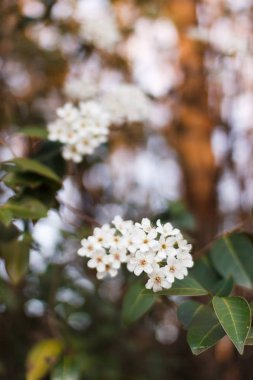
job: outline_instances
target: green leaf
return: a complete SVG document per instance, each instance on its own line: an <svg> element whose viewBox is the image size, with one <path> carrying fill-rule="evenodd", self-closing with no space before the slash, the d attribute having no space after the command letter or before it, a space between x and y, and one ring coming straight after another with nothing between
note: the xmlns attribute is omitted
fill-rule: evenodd
<svg viewBox="0 0 253 380"><path fill-rule="evenodd" d="M180 322L181 322L185 329L187 329L190 325L193 319L200 309L201 309L203 305L195 301L190 300L181 304L178 308L177 312L177 316Z"/></svg>
<svg viewBox="0 0 253 380"><path fill-rule="evenodd" d="M80 378L80 370L78 367L78 362L76 358L68 357L64 357L60 362L54 369L51 374L50 379L51 380L79 380Z"/></svg>
<svg viewBox="0 0 253 380"><path fill-rule="evenodd" d="M43 178L31 173L29 173L11 172L4 176L3 180L6 186L7 186L11 188L15 191L19 191L22 187L26 186L32 189L34 189L40 186L43 182Z"/></svg>
<svg viewBox="0 0 253 380"><path fill-rule="evenodd" d="M227 236L225 236L215 242L211 250L211 257L215 267L220 274L224 277L232 276L235 282L239 285L247 287L252 287L253 283L253 245L249 238L243 234L237 233Z"/></svg>
<svg viewBox="0 0 253 380"><path fill-rule="evenodd" d="M29 264L29 255L31 242L31 238L28 236L22 240L14 241L7 244L0 244L1 255L4 259L5 265L6 270L13 284L18 284L27 272Z"/></svg>
<svg viewBox="0 0 253 380"><path fill-rule="evenodd" d="M33 159L23 158L16 158L9 161L4 162L2 165L7 171L8 168L13 169L18 168L20 171L27 172L35 173L41 176L49 179L59 183L61 182L60 178L48 167Z"/></svg>
<svg viewBox="0 0 253 380"><path fill-rule="evenodd" d="M22 198L15 198L10 199L7 203L0 208L0 210L8 211L12 214L13 218L17 218L26 219L36 220L47 216L47 209L39 200L32 198L28 197L24 197Z"/></svg>
<svg viewBox="0 0 253 380"><path fill-rule="evenodd" d="M253 329L251 326L251 328L248 335L246 340L245 345L253 345Z"/></svg>
<svg viewBox="0 0 253 380"><path fill-rule="evenodd" d="M27 127L20 129L18 132L28 137L33 137L43 139L47 139L48 137L48 133L46 129L45 128L37 127Z"/></svg>
<svg viewBox="0 0 253 380"><path fill-rule="evenodd" d="M1 221L0 224L0 242L6 243L17 238L21 233L21 232L15 225L11 224L9 226L5 226Z"/></svg>
<svg viewBox="0 0 253 380"><path fill-rule="evenodd" d="M146 296L142 293L143 285L138 282L132 284L129 288L125 296L122 309L122 317L123 321L127 324L131 323L135 321L145 314L153 305L156 299L156 295L153 293Z"/></svg>
<svg viewBox="0 0 253 380"><path fill-rule="evenodd" d="M193 354L197 355L201 353L210 348L218 342L225 334L216 316L211 307L203 304L195 315L189 328L187 336L187 340L193 353Z"/></svg>
<svg viewBox="0 0 253 380"><path fill-rule="evenodd" d="M224 279L220 281L211 289L211 293L216 296L223 297L229 296L231 294L234 284L232 277L227 278L229 279Z"/></svg>
<svg viewBox="0 0 253 380"><path fill-rule="evenodd" d="M10 210L2 208L0 208L0 221L7 227L9 226L12 220L12 214Z"/></svg>
<svg viewBox="0 0 253 380"><path fill-rule="evenodd" d="M205 289L189 274L188 276L181 280L175 280L171 288L169 289L165 289L159 292L155 293L157 295L166 295L171 296L169 295L192 296L199 296L208 294L208 291ZM154 291L145 289L145 290L141 293L149 295L154 293L152 292Z"/></svg>
<svg viewBox="0 0 253 380"><path fill-rule="evenodd" d="M203 256L199 259L195 261L194 267L191 270L191 276L195 278L204 288L209 289L210 289L216 285L218 281L220 281L222 278L217 272L213 265L209 254Z"/></svg>
<svg viewBox="0 0 253 380"><path fill-rule="evenodd" d="M54 339L47 339L42 341L35 345L29 353L27 358L26 367L27 368L26 375L26 380L40 380L53 368L62 352L63 348L63 344L60 340Z"/></svg>
<svg viewBox="0 0 253 380"><path fill-rule="evenodd" d="M251 322L251 313L250 308L247 302L244 298L238 297L214 297L212 302L216 314L222 326L226 333L234 344L240 354L242 354L244 349L244 345L250 328Z"/></svg>

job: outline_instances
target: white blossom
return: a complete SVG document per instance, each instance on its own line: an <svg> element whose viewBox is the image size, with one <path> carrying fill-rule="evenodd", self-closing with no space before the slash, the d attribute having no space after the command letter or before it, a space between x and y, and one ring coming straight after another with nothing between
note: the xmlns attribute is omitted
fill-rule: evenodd
<svg viewBox="0 0 253 380"><path fill-rule="evenodd" d="M63 90L66 96L75 101L80 101L89 100L97 96L99 90L97 84L93 81L87 78L88 77L68 77L64 85L64 86Z"/></svg>
<svg viewBox="0 0 253 380"><path fill-rule="evenodd" d="M121 263L123 263L127 261L127 250L123 248L117 249L119 248L112 247L109 251L110 255L112 258L112 267L115 269L120 269L121 265Z"/></svg>
<svg viewBox="0 0 253 380"><path fill-rule="evenodd" d="M172 223L167 223L164 225L162 225L160 220L158 220L156 224L157 224L157 229L156 227L157 232L158 232L163 235L167 236L172 235L176 235L180 233L179 229L175 229L171 224Z"/></svg>
<svg viewBox="0 0 253 380"><path fill-rule="evenodd" d="M112 222L112 226L106 224L101 227L95 227L93 235L81 241L82 246L78 252L79 256L89 257L88 266L97 270L97 277L101 279L107 276L115 276L121 268L122 264L126 264L128 270L138 276L145 273L149 278L145 286L155 292L170 288L176 279L181 280L188 274L188 268L193 267L193 260L190 252L192 247L184 238L180 231L176 229L169 223L163 225L158 220L156 224L157 227L153 227L151 221L147 218L142 219L141 223L135 223L130 220L124 220L117 215Z"/></svg>
<svg viewBox="0 0 253 380"><path fill-rule="evenodd" d="M128 268L131 272L132 270L136 276L139 276L143 271L147 273L147 274L152 273L153 269L153 266L154 258L153 254L146 254L139 251L130 259L128 266Z"/></svg>
<svg viewBox="0 0 253 380"><path fill-rule="evenodd" d="M179 279L183 279L188 273L187 269L184 265L183 262L178 260L178 259L174 257L172 258L168 258L167 263L168 264L164 267L165 275L166 277L169 282L174 282L175 278Z"/></svg>
<svg viewBox="0 0 253 380"><path fill-rule="evenodd" d="M155 239L157 235L157 233L155 230L151 230L149 233L145 233L142 229L136 229L133 237L133 241L136 247L136 249L141 251L142 252L146 252L151 250L151 251L155 250L158 246L158 241Z"/></svg>
<svg viewBox="0 0 253 380"><path fill-rule="evenodd" d="M105 267L105 270L102 272L97 272L97 277L98 279L102 279L108 276L110 277L114 277L118 274L118 270L114 268L112 263L110 262L108 262Z"/></svg>
<svg viewBox="0 0 253 380"><path fill-rule="evenodd" d="M102 97L102 102L109 115L112 124L119 125L124 123L143 122L147 120L149 115L149 101L147 97L140 88L135 85L129 84L119 84L106 93Z"/></svg>
<svg viewBox="0 0 253 380"><path fill-rule="evenodd" d="M153 289L154 292L157 292L163 290L163 288L168 289L172 286L172 282L169 282L166 277L164 268L162 268L157 264L156 264L153 269L153 271L149 275L149 279L145 286L146 286L147 289Z"/></svg>
<svg viewBox="0 0 253 380"><path fill-rule="evenodd" d="M104 249L98 249L100 250L96 250L89 261L88 260L87 266L90 268L96 268L98 272L103 272L105 271L105 267L108 261L106 253Z"/></svg>
<svg viewBox="0 0 253 380"><path fill-rule="evenodd" d="M89 7L90 9L84 8L76 15L80 25L80 29L79 34L86 42L91 43L96 47L107 52L112 53L115 49L117 44L120 40L120 34L116 20L112 9L108 6L100 6L100 7L96 9Z"/></svg>
<svg viewBox="0 0 253 380"><path fill-rule="evenodd" d="M63 107L57 109L58 118L52 123L48 123L48 133L49 131L48 139L52 141L58 141L64 144L62 153L64 158L67 160L71 160L77 163L82 162L83 156L92 154L98 146L107 141L109 130L109 117L106 112L98 102L94 101L89 101L81 104L77 107L70 103L65 104Z"/></svg>

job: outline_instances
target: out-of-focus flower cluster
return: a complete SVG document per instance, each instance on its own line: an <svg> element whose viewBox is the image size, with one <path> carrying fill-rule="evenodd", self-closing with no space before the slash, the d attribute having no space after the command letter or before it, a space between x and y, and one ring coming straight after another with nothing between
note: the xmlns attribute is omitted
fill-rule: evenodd
<svg viewBox="0 0 253 380"><path fill-rule="evenodd" d="M145 286L155 292L160 291L164 288L169 289L172 285L175 279L183 279L188 273L188 268L193 266L192 256L190 253L192 247L184 238L179 230L174 228L169 222L164 225L158 219L156 226L152 226L151 221L145 217L141 223L135 223L130 220L125 221L117 215L112 222L112 226L106 224L99 228L95 228L93 235L81 241L82 247L79 249L78 254L89 259L87 264L89 268L95 268L97 271L97 278L102 279L107 276L113 277L117 275L123 263L125 263L128 270L138 276L144 273L148 276L148 280Z"/></svg>
<svg viewBox="0 0 253 380"><path fill-rule="evenodd" d="M102 95L102 102L105 108L110 115L110 119L112 124L119 125L125 123L142 122L146 120L148 115L149 102L147 97L140 88L134 85L128 84L121 84L116 86L115 86L109 91Z"/></svg>
<svg viewBox="0 0 253 380"><path fill-rule="evenodd" d="M114 13L109 4L103 5L93 1L84 1L81 8L76 10L76 18L79 22L80 26L80 30L79 35L87 42L92 44L99 49L106 51L110 53L114 51L117 44L120 40L120 34Z"/></svg>
<svg viewBox="0 0 253 380"><path fill-rule="evenodd" d="M65 104L63 107L57 109L57 114L58 118L53 122L48 125L48 131L49 133L48 138L52 141L58 141L64 144L63 151L63 157L67 160L71 160L77 163L82 161L83 156L92 154L97 147L104 142L107 141L107 137L109 132L109 116L100 105L100 104L94 101L88 101L90 102L81 103L76 107L70 103Z"/></svg>
<svg viewBox="0 0 253 380"><path fill-rule="evenodd" d="M97 147L108 140L109 128L112 125L121 125L125 123L142 122L148 119L149 107L149 101L145 94L136 86L131 84L119 84L108 91L98 95L99 91L95 84L91 82L81 81L74 79L72 83L71 81L66 82L65 91L73 100L87 100L79 103L79 107L74 106L72 103L67 103L62 107L57 109L57 114L58 118L53 122L48 124L48 139L52 141L58 141L64 144L63 151L63 157L67 160L71 160L77 163L82 161L83 156L92 154Z"/></svg>

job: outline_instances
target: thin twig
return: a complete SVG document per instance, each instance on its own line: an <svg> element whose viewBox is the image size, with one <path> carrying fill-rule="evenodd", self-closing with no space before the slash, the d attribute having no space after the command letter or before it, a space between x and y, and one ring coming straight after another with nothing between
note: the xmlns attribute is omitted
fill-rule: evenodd
<svg viewBox="0 0 253 380"><path fill-rule="evenodd" d="M214 236L214 238L207 244L199 250L198 250L194 256L195 258L199 258L203 254L212 246L215 240L220 238L224 236L224 235L228 235L239 230L243 228L243 227L251 218L252 217L247 217L247 218L236 225L230 229L222 232Z"/></svg>
<svg viewBox="0 0 253 380"><path fill-rule="evenodd" d="M95 219L88 215L82 212L71 205L67 203L62 201L63 200L59 200L61 204L74 213L79 218L83 220L91 225L97 226L100 227L101 225L100 223L95 220Z"/></svg>

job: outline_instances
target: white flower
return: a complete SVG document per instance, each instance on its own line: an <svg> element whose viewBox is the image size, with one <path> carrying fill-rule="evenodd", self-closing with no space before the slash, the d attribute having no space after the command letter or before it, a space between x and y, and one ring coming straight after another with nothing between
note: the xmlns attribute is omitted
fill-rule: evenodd
<svg viewBox="0 0 253 380"><path fill-rule="evenodd" d="M49 123L47 127L48 131L48 139L52 141L62 141L62 137L63 139L65 136L65 132L67 127L66 123L59 119L51 123Z"/></svg>
<svg viewBox="0 0 253 380"><path fill-rule="evenodd" d="M111 122L113 124L119 125L127 122L131 123L136 122L142 122L148 119L149 113L149 101L145 94L138 87L134 85L128 84L119 84L103 95L102 100L103 105L107 111L110 116Z"/></svg>
<svg viewBox="0 0 253 380"><path fill-rule="evenodd" d="M168 264L164 267L165 275L166 277L169 282L173 282L175 278L179 279L183 279L188 273L187 268L183 265L184 264L175 258L168 258L167 263Z"/></svg>
<svg viewBox="0 0 253 380"><path fill-rule="evenodd" d="M79 34L84 40L95 45L98 49L104 50L110 53L113 52L116 46L120 39L120 35L112 9L108 6L103 6L101 4L99 10L90 8L82 10L82 14L77 14L77 17L80 23L80 30Z"/></svg>
<svg viewBox="0 0 253 380"><path fill-rule="evenodd" d="M177 251L173 246L175 242L175 238L173 237L166 237L163 235L162 234L159 240L159 247L157 252L157 256L162 260L166 258L167 256L174 257L177 253Z"/></svg>
<svg viewBox="0 0 253 380"><path fill-rule="evenodd" d="M108 257L106 254L105 250L101 248L101 249L95 251L92 256L90 260L88 261L87 266L90 268L96 268L98 272L104 272L108 261Z"/></svg>
<svg viewBox="0 0 253 380"><path fill-rule="evenodd" d="M136 229L133 235L133 241L135 245L136 249L140 250L142 252L152 251L156 249L158 246L158 242L156 239L157 233L153 228L149 233L145 233L143 230L139 229Z"/></svg>
<svg viewBox="0 0 253 380"><path fill-rule="evenodd" d="M192 257L192 255L188 253L183 253L181 252L177 254L177 258L179 262L180 262L187 268L191 268L194 264Z"/></svg>
<svg viewBox="0 0 253 380"><path fill-rule="evenodd" d="M136 226L142 229L143 229L143 231L147 232L147 233L151 231L153 227L152 226L151 221L147 218L143 218L141 222L142 223L135 223Z"/></svg>
<svg viewBox="0 0 253 380"><path fill-rule="evenodd" d="M97 245L103 247L107 248L111 245L111 241L112 241L114 237L115 229L110 227L109 224L106 224L101 227L102 228L98 227L95 228L93 233L94 239Z"/></svg>
<svg viewBox="0 0 253 380"><path fill-rule="evenodd" d="M138 244L135 243L134 238L135 234L134 230L135 232L134 226L133 228L124 232L124 236L128 251L131 253L135 253L138 249Z"/></svg>
<svg viewBox="0 0 253 380"><path fill-rule="evenodd" d="M156 223L157 226L156 231L161 234L167 236L171 236L176 235L180 233L179 229L175 229L171 224L172 223L167 223L164 225L162 225L160 220L159 219Z"/></svg>
<svg viewBox="0 0 253 380"><path fill-rule="evenodd" d="M94 229L93 235L81 241L82 246L77 253L81 256L89 257L88 266L97 270L97 277L101 279L107 276L115 276L118 272L122 264L126 263L127 269L131 272L138 276L145 272L149 278L145 288L151 289L155 292L170 288L175 279L183 279L188 273L188 268L193 267L193 260L190 253L191 247L183 237L179 230L174 229L170 223L162 225L160 221L157 222L157 227L153 228L149 219L145 218L139 223L134 223L130 220L126 221L117 215L112 222L113 228L108 224L98 227Z"/></svg>
<svg viewBox="0 0 253 380"><path fill-rule="evenodd" d="M168 281L165 275L165 273L164 268L160 268L158 264L156 264L155 266L154 264L153 270L149 275L149 279L145 286L148 289L153 289L154 292L157 292L162 290L163 288L168 289L172 286L172 283Z"/></svg>
<svg viewBox="0 0 253 380"><path fill-rule="evenodd" d="M114 277L118 274L118 270L117 269L113 267L113 263L110 256L107 256L106 262L107 261L105 266L104 271L98 271L97 274L97 278L99 279L103 279L105 277L109 277L107 276Z"/></svg>
<svg viewBox="0 0 253 380"><path fill-rule="evenodd" d="M127 246L124 236L116 234L115 234L111 237L110 242L110 246L118 250L122 249L126 249L126 244Z"/></svg>
<svg viewBox="0 0 253 380"><path fill-rule="evenodd" d="M57 109L57 116L63 119L67 122L72 122L76 119L78 118L79 114L78 110L70 103L66 103L64 106Z"/></svg>
<svg viewBox="0 0 253 380"><path fill-rule="evenodd" d="M77 152L76 147L75 145L66 145L63 147L62 154L64 159L67 160L71 160L76 163L80 163L82 160L82 155L81 155Z"/></svg>
<svg viewBox="0 0 253 380"><path fill-rule="evenodd" d="M192 246L193 245L189 244L188 243L182 236L182 239L178 240L177 245L178 243L178 248L182 253L184 252L186 253L190 252L191 248L192 250Z"/></svg>
<svg viewBox="0 0 253 380"><path fill-rule="evenodd" d="M49 140L55 141L59 141L64 144L63 149L63 157L67 160L71 160L77 163L82 161L83 156L92 154L98 146L107 141L109 130L109 117L100 104L94 101L90 101L85 103L80 103L79 108L75 107L69 103L57 110L57 115L60 117L54 122L48 124Z"/></svg>
<svg viewBox="0 0 253 380"><path fill-rule="evenodd" d="M88 78L84 77L69 77L65 83L64 86L64 93L70 98L74 100L86 100L94 98L98 93L98 87L96 83Z"/></svg>
<svg viewBox="0 0 253 380"><path fill-rule="evenodd" d="M133 271L136 276L139 276L143 271L149 274L150 273L153 271L154 255L150 254L145 254L141 252L138 251L135 255L135 256L131 258L128 265L128 269L131 271Z"/></svg>
<svg viewBox="0 0 253 380"><path fill-rule="evenodd" d="M116 229L122 233L124 233L128 232L132 229L133 225L133 222L129 220L125 221L119 216L117 216L112 220L112 224L116 227Z"/></svg>
<svg viewBox="0 0 253 380"><path fill-rule="evenodd" d="M93 236L89 236L88 239L82 239L81 242L82 247L78 250L78 254L81 256L89 257L90 258L96 250L96 242Z"/></svg>
<svg viewBox="0 0 253 380"><path fill-rule="evenodd" d="M121 263L123 263L127 261L127 250L125 249L118 249L113 247L111 248L110 248L109 252L112 258L112 267L116 269L118 269L121 267Z"/></svg>

